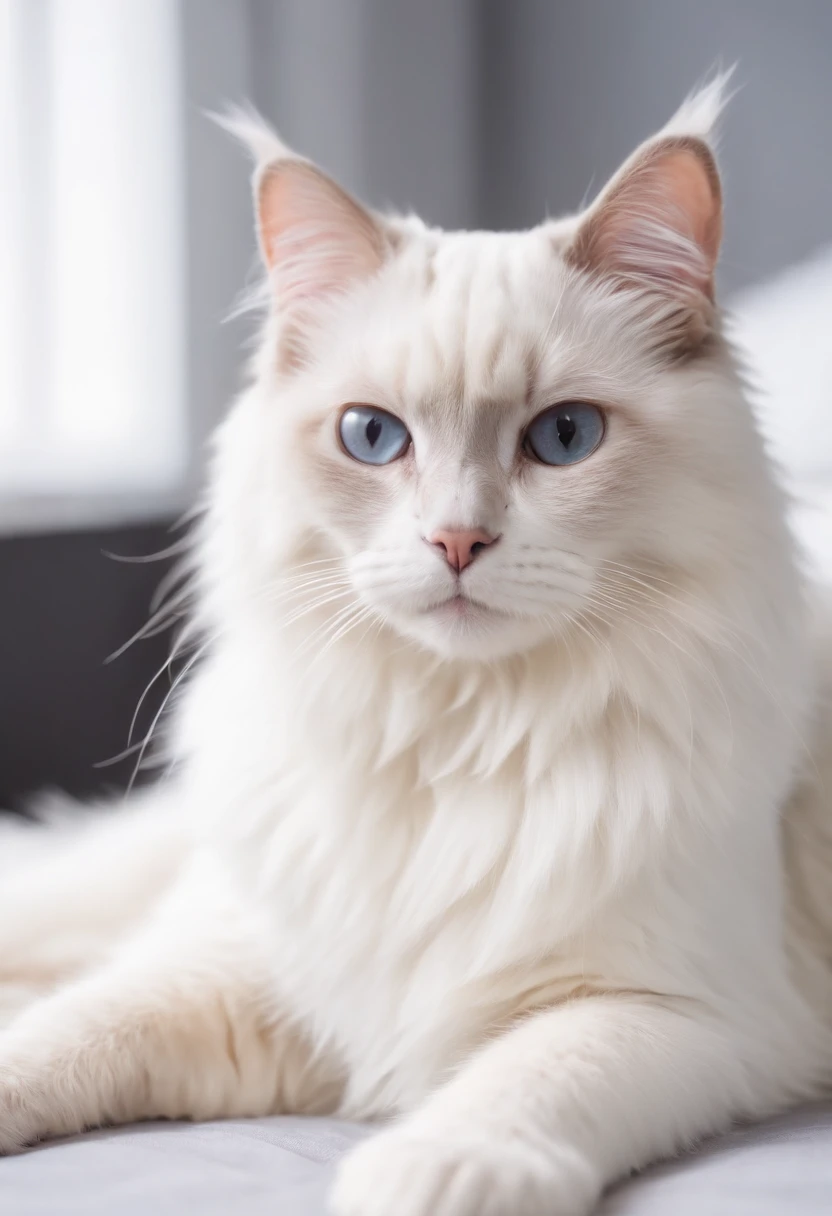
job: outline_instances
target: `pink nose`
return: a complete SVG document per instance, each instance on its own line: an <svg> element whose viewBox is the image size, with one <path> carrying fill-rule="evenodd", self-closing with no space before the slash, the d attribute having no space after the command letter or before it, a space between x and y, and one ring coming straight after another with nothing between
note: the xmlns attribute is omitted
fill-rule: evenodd
<svg viewBox="0 0 832 1216"><path fill-rule="evenodd" d="M459 573L470 564L481 550L494 542L496 538L481 530L460 531L446 530L438 530L427 538L430 544L442 551L449 565Z"/></svg>

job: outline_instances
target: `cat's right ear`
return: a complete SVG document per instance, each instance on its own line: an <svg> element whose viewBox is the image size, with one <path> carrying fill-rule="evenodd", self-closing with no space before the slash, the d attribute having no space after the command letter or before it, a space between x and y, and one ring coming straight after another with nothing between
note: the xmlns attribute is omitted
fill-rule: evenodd
<svg viewBox="0 0 832 1216"><path fill-rule="evenodd" d="M260 248L269 274L276 306L282 311L292 311L344 292L357 282L374 274L380 267L385 255L385 237L375 219L336 183L308 162L289 156L259 166L255 178L255 192Z"/></svg>
<svg viewBox="0 0 832 1216"><path fill-rule="evenodd" d="M315 308L377 272L389 249L391 239L379 220L316 166L290 151L255 111L236 110L218 117L218 122L245 145L255 162L254 197L260 251L268 272L272 305L283 320L302 322Z"/></svg>

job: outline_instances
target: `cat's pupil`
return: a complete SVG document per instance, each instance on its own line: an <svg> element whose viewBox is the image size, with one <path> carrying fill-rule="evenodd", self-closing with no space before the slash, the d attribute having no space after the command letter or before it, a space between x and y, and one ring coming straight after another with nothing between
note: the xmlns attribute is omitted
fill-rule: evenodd
<svg viewBox="0 0 832 1216"><path fill-rule="evenodd" d="M556 426L559 439L564 447L568 448L575 435L577 429L575 423L567 414L557 419Z"/></svg>
<svg viewBox="0 0 832 1216"><path fill-rule="evenodd" d="M367 440L371 448L374 447L381 434L382 428L381 422L375 418L371 418L368 422L366 428L366 434Z"/></svg>

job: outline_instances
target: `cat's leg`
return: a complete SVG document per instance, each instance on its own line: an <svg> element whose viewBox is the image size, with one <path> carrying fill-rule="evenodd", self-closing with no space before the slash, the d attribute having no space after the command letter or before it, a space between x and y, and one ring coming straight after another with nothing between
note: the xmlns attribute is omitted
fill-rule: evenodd
<svg viewBox="0 0 832 1216"><path fill-rule="evenodd" d="M331 1200L336 1216L506 1216L584 1216L594 1210L604 1185L725 1125L734 1116L749 1112L754 1104L746 1065L725 1031L701 1009L648 999L598 996L536 1014L482 1049L418 1110L352 1152L342 1164Z"/></svg>
<svg viewBox="0 0 832 1216"><path fill-rule="evenodd" d="M136 796L128 806L86 810L69 805L43 807L44 823L29 823L0 814L0 1024L38 996L102 961L119 938L132 929L172 883L183 866L189 843L186 826L170 793L160 788Z"/></svg>
<svg viewBox="0 0 832 1216"><path fill-rule="evenodd" d="M181 899L172 900L155 922L120 949L110 962L34 1004L0 1038L0 1151L9 1152L40 1139L76 1132L92 1126L159 1117L202 1119L263 1114L283 1109L313 1110L338 1103L332 1077L325 1074L287 1018L282 1017L260 942L235 905L204 901L196 906L183 890Z"/></svg>

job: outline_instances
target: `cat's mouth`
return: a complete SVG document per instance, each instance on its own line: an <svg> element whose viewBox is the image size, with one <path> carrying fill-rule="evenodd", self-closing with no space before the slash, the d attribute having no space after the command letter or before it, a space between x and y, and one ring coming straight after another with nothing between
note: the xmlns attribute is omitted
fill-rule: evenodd
<svg viewBox="0 0 832 1216"><path fill-rule="evenodd" d="M524 617L509 608L494 606L463 591L457 581L453 594L418 607L414 605L400 623L400 631L413 638L444 658L487 661L527 649L541 639L544 633L539 623Z"/></svg>
<svg viewBox="0 0 832 1216"><path fill-rule="evenodd" d="M430 606L425 610L426 614L436 617L472 621L488 616L503 616L507 615L494 608L459 591L444 600Z"/></svg>

